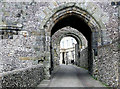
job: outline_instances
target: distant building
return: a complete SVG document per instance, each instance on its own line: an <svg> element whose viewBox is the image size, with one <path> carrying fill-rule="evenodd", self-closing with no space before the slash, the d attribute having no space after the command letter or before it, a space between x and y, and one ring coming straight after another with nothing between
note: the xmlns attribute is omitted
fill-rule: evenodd
<svg viewBox="0 0 120 89"><path fill-rule="evenodd" d="M60 62L59 60L60 64L71 64L71 61L74 60L75 60L75 44L77 44L77 41L72 37L65 37L61 40L60 47Z"/></svg>

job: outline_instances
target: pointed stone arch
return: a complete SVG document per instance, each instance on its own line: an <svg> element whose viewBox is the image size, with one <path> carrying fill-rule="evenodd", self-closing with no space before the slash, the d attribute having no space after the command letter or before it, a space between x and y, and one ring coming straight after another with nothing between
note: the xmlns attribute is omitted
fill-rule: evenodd
<svg viewBox="0 0 120 89"><path fill-rule="evenodd" d="M84 41L88 41L87 40L82 33L81 33L77 30L71 27L67 26L68 27L65 27L61 29L60 29L52 36L52 40L55 41L58 41L54 43L60 44L60 42L63 37L70 36L74 38L75 38L78 43L78 45L79 43L81 47L83 44L84 43L85 43L84 46L87 46L85 44L87 43ZM56 40L56 39L57 39L58 40Z"/></svg>
<svg viewBox="0 0 120 89"><path fill-rule="evenodd" d="M74 51L76 52L75 59L76 57L75 62L77 65L78 63L78 62L80 59L80 51L85 48L87 48L88 44L87 45L87 40L82 33L81 33L77 30L69 26L65 27L61 29L60 29L56 32L55 32L53 36L52 34L52 52L53 58L52 56L53 62L53 67L57 66L59 64L60 56L60 44L61 40L65 37L73 37L77 42L76 46L77 44L78 46L78 50ZM55 49L58 55L54 55L54 51Z"/></svg>
<svg viewBox="0 0 120 89"><path fill-rule="evenodd" d="M47 44L46 46L48 50L46 50L47 54L47 55L51 55L51 53L50 49L52 48L51 45L51 36L55 33L51 33L53 28L55 25L57 23L62 19L66 18L67 16L71 16L73 15L78 17L85 23L90 27L92 34L92 49L94 53L94 55L98 56L97 55L97 48L99 44L100 46L102 41L101 34L101 27L98 23L96 19L90 15L87 11L80 8L74 4L74 5L67 7L65 7L61 9L59 9L54 13L53 14L46 22L44 26L45 34L46 37L48 41L47 40ZM51 59L52 58L48 56L48 58L46 55L48 63L49 63ZM47 66L47 71L49 67L50 69L50 65Z"/></svg>

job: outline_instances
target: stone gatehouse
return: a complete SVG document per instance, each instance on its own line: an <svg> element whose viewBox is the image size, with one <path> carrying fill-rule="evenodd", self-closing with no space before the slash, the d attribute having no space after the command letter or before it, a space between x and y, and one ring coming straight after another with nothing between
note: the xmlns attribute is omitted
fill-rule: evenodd
<svg viewBox="0 0 120 89"><path fill-rule="evenodd" d="M95 0L76 1L72 2L68 1L58 1L56 0L48 2L43 1L39 1L32 0L27 2L23 1L15 2L14 0L10 2L9 0L2 0L0 3L1 8L0 9L0 71L1 77L0 75L0 80L8 80L4 76L12 76L12 71L21 70L22 72L26 72L20 69L31 67L37 65L38 67L30 70L41 68L39 72L40 72L42 77L39 81L40 81L44 78L49 78L51 72L55 66L55 60L59 60L60 55L54 56L53 49L56 49L57 54L60 54L59 46L60 48L60 42L63 37L70 36L76 39L78 44L76 56L76 65L82 67L86 67L89 71L92 76L109 86L117 87L119 83L119 71L118 73L119 65L119 51L120 46L119 41L120 41L119 36L119 21L120 23L119 16L119 6L114 6L111 4L113 1L117 2L117 0L107 0L103 1ZM82 51L78 51L84 46L86 48ZM1 85L5 86L5 82L2 82ZM43 66L38 66L39 63ZM39 71L34 71L35 73ZM16 73L18 72L13 72ZM9 87L9 82L8 85Z"/></svg>

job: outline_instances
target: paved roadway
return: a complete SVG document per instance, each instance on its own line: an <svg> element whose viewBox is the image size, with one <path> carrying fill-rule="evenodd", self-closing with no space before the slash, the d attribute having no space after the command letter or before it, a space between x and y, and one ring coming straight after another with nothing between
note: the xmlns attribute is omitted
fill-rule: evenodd
<svg viewBox="0 0 120 89"><path fill-rule="evenodd" d="M58 67L56 73L55 71L53 78L52 76L51 80L43 80L45 81L41 82L40 86L39 84L38 87L104 87L106 86L102 85L102 83L98 81L93 79L88 73L88 71L82 68L74 66L75 65L62 65Z"/></svg>

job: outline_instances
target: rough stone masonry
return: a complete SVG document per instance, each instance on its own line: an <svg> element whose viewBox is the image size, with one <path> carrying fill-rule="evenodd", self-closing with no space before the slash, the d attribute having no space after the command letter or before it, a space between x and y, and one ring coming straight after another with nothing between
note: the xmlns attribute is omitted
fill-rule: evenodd
<svg viewBox="0 0 120 89"><path fill-rule="evenodd" d="M119 39L118 32L119 27L118 22L119 22L118 15L118 7L110 5L112 1L116 2L120 0L85 0L86 1L81 0L81 1L77 0L72 2L68 1L58 1L56 0L48 2L44 2L33 0L34 1L31 0L27 2L23 1L16 2L13 0L11 2L8 0L2 0L0 3L1 8L0 9L0 73L3 74L10 74L7 72L11 72L23 68L31 67L38 64L43 64L45 75L44 73L45 78L49 78L50 76L49 72L51 64L50 66L51 44L51 34L53 25L55 25L59 20L63 18L67 15L72 14L78 14L90 28L93 36L92 44L98 44L97 47L95 45L95 51L97 48L98 56L94 55L94 51L92 48L93 56L92 67L91 71L92 70L91 74L96 77L96 78L109 86L116 87L118 86L118 76L120 75L118 71L119 52L120 44L118 44ZM0 80L3 79L1 84L5 85L4 84L4 79L8 80L0 76ZM34 69L38 72L43 71L41 69L38 71L38 67ZM81 58L79 58L79 62L82 58L82 61L84 56ZM94 36L93 34L98 34L98 35ZM98 36L98 39L94 39ZM8 85L9 83L11 81L8 81ZM86 29L85 32L87 32ZM76 35L78 34L73 34ZM80 64L83 65L85 64ZM33 71L28 71L31 72ZM5 75L8 76L10 75Z"/></svg>

